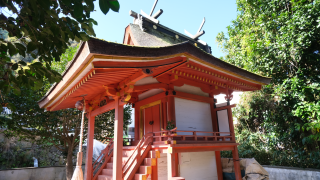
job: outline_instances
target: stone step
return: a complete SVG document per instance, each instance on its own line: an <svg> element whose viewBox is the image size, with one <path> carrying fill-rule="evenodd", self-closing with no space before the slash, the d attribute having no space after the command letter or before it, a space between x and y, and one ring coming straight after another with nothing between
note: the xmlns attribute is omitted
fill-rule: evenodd
<svg viewBox="0 0 320 180"><path fill-rule="evenodd" d="M126 164L126 160L127 161L129 157L122 157L122 162L123 166L125 162ZM114 157L110 158L110 162L113 162L114 158L112 158Z"/></svg>
<svg viewBox="0 0 320 180"><path fill-rule="evenodd" d="M98 176L97 180L112 180L112 176L104 175L98 175Z"/></svg>
<svg viewBox="0 0 320 180"><path fill-rule="evenodd" d="M107 163L107 169L113 169L113 163Z"/></svg>
<svg viewBox="0 0 320 180"><path fill-rule="evenodd" d="M181 177L172 177L171 180L185 180L185 178Z"/></svg>
<svg viewBox="0 0 320 180"><path fill-rule="evenodd" d="M113 163L111 162L109 163L107 163L107 165L106 169L113 169ZM122 163L122 166L124 166L124 163Z"/></svg>
<svg viewBox="0 0 320 180"><path fill-rule="evenodd" d="M123 150L123 157L130 157L133 152L133 150Z"/></svg>
<svg viewBox="0 0 320 180"><path fill-rule="evenodd" d="M149 166L156 166L156 158L145 158L143 162L144 164L142 165Z"/></svg>
<svg viewBox="0 0 320 180"><path fill-rule="evenodd" d="M147 180L148 175L144 174L135 174L135 180Z"/></svg>
<svg viewBox="0 0 320 180"><path fill-rule="evenodd" d="M149 151L148 157L151 158L160 158L160 151L154 151L156 150L152 151Z"/></svg>
<svg viewBox="0 0 320 180"><path fill-rule="evenodd" d="M105 175L112 176L113 172L113 169L103 169L102 171L102 175Z"/></svg>
<svg viewBox="0 0 320 180"><path fill-rule="evenodd" d="M151 174L152 172L152 167L151 166L147 166L141 165L139 168L139 174Z"/></svg>

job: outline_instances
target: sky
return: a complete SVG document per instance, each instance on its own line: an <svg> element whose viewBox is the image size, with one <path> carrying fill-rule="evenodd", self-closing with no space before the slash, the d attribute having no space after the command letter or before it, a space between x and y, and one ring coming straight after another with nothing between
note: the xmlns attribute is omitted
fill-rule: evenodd
<svg viewBox="0 0 320 180"><path fill-rule="evenodd" d="M154 11L155 14L161 8L164 12L158 19L162 25L184 34L184 30L186 30L192 34L196 34L201 24L204 17L205 17L206 21L202 29L206 32L200 39L208 43L212 49L212 55L219 58L219 57L225 56L217 46L215 39L219 32L227 33L227 26L232 25L232 20L237 18L236 0L200 0L196 1L192 0L159 0ZM90 16L97 21L98 25L93 27L97 37L109 41L121 43L123 42L124 32L126 27L133 22L133 17L129 16L129 11L132 10L140 14L141 9L142 10L149 15L155 1L153 0L119 0L120 4L120 9L119 13L111 11L106 15L103 14L99 8L98 0L95 4L96 11ZM230 104L238 103L240 93L234 93L234 97ZM221 94L215 97L219 103L225 102L224 95ZM130 126L131 127L135 126L133 122ZM134 117L133 113L132 117Z"/></svg>
<svg viewBox="0 0 320 180"><path fill-rule="evenodd" d="M203 27L205 34L200 39L208 43L212 48L212 55L219 57L224 56L215 42L215 38L219 32L223 32L227 33L227 26L231 25L233 20L237 18L236 4L236 0L200 0L196 1L192 0L158 0L154 13L161 9L165 12L158 18L161 24L183 34L185 29L192 34L196 34L204 17L206 18L206 22ZM149 14L155 1L153 0L119 0L120 5L120 9L119 13L110 10L108 14L104 15L99 8L98 0L95 3L95 7L96 11L92 13L91 17L97 21L98 25L93 27L96 33L96 37L109 41L121 43L123 42L124 33L126 26L133 22L133 18L129 15L129 11L132 10L140 14L141 9L148 14Z"/></svg>

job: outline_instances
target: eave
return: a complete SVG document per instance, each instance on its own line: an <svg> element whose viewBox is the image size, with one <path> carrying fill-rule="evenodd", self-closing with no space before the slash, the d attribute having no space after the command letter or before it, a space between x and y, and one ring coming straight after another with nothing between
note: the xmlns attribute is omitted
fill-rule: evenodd
<svg viewBox="0 0 320 180"><path fill-rule="evenodd" d="M164 72L167 76L179 76L180 79L185 79L185 82L194 81L199 81L207 87L214 86L225 88L229 88L235 91L248 91L260 89L262 85L270 83L270 78L262 77L241 69L218 59L189 43L183 43L171 46L157 48L122 45L92 38L88 42L82 43L78 52L74 59L63 75L63 80L54 85L44 98L38 102L41 108L46 108L51 111L56 110L74 107L76 101L81 99L79 96L83 94L87 94L86 99L93 99L99 95L101 96L105 90L105 86L118 84L127 80L131 77L140 75L138 78L146 77L146 74L141 73L143 69L149 68L154 70L152 76L156 77ZM188 63L180 64L187 59ZM192 77L186 75L192 73Z"/></svg>

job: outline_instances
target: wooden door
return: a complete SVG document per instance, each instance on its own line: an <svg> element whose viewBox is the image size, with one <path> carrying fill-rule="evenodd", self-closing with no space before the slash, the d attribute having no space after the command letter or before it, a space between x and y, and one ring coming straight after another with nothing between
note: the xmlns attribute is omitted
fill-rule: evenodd
<svg viewBox="0 0 320 180"><path fill-rule="evenodd" d="M144 118L144 132L145 134L151 132L155 132L160 131L160 106L159 104L145 109L144 110L145 115Z"/></svg>

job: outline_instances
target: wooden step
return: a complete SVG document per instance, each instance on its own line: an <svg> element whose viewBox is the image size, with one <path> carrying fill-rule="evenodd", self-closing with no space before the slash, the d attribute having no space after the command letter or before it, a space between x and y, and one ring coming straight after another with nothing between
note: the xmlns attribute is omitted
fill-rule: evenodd
<svg viewBox="0 0 320 180"><path fill-rule="evenodd" d="M113 163L107 163L107 169L113 169Z"/></svg>
<svg viewBox="0 0 320 180"><path fill-rule="evenodd" d="M172 177L171 180L185 180L185 178L181 177Z"/></svg>
<svg viewBox="0 0 320 180"><path fill-rule="evenodd" d="M161 145L170 144L170 141L166 140L167 141L155 141L154 140L153 145Z"/></svg>
<svg viewBox="0 0 320 180"><path fill-rule="evenodd" d="M132 155L133 151L134 150L123 150L123 157L130 157Z"/></svg>
<svg viewBox="0 0 320 180"><path fill-rule="evenodd" d="M104 175L98 175L98 176L97 180L112 180L112 176Z"/></svg>
<svg viewBox="0 0 320 180"><path fill-rule="evenodd" d="M106 169L113 169L113 163L107 163L107 165ZM125 163L122 163L122 167L123 167Z"/></svg>
<svg viewBox="0 0 320 180"><path fill-rule="evenodd" d="M135 180L147 180L148 175L146 174L135 174Z"/></svg>
<svg viewBox="0 0 320 180"><path fill-rule="evenodd" d="M122 164L124 165L128 159L130 157L122 157ZM113 162L114 158L110 158L110 162Z"/></svg>
<svg viewBox="0 0 320 180"><path fill-rule="evenodd" d="M160 158L160 151L149 151L149 153L148 157L151 158Z"/></svg>
<svg viewBox="0 0 320 180"><path fill-rule="evenodd" d="M156 166L156 158L145 158L143 162L145 166Z"/></svg>
<svg viewBox="0 0 320 180"><path fill-rule="evenodd" d="M106 175L111 176L113 175L113 169L103 169L102 171L102 175Z"/></svg>
<svg viewBox="0 0 320 180"><path fill-rule="evenodd" d="M139 168L139 174L151 174L152 172L152 167L151 166L147 166L141 165Z"/></svg>

